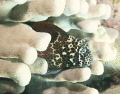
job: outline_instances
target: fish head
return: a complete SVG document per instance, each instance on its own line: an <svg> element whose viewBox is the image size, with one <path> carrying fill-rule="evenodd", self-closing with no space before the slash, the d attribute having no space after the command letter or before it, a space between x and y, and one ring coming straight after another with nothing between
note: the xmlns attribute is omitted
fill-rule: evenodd
<svg viewBox="0 0 120 94"><path fill-rule="evenodd" d="M91 52L88 44L89 40L90 39L84 38L86 39L81 39L73 37L74 36L69 36L69 39L67 40L68 44L67 47L68 45L68 52L67 50L68 56L67 56L70 63L71 61L70 65L74 66L83 67L90 66L93 60L93 55L92 57Z"/></svg>

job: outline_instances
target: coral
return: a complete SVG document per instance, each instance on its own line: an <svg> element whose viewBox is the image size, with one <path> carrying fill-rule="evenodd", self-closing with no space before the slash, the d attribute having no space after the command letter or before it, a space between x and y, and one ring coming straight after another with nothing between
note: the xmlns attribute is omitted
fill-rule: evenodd
<svg viewBox="0 0 120 94"><path fill-rule="evenodd" d="M9 78L13 80L17 83L22 86L24 86L28 84L31 78L31 74L28 66L23 63L13 63L8 61L0 60L0 64L1 62L0 67L0 77Z"/></svg>
<svg viewBox="0 0 120 94"><path fill-rule="evenodd" d="M29 65L29 66L31 73L35 74L39 73L37 74L46 74L48 69L48 64L46 60L42 58L38 57L33 64Z"/></svg>
<svg viewBox="0 0 120 94"><path fill-rule="evenodd" d="M36 32L33 30L28 26L24 24L20 24L10 25L9 27L9 23L8 25L0 25L1 30L0 33L0 41L2 41L0 45L0 56L7 57L19 57L27 64L31 64L36 60L37 56L37 49L38 51L42 51L46 50L51 39L51 38L50 34L46 33L40 33ZM7 46L8 44L9 42L9 46ZM13 35L14 33L14 37Z"/></svg>
<svg viewBox="0 0 120 94"><path fill-rule="evenodd" d="M25 90L25 87L23 86L21 86L17 84L13 81L9 79L4 79L6 78L2 79L4 78L0 78L0 93L4 94L5 93L7 92L15 94L16 92L16 94L21 93Z"/></svg>
<svg viewBox="0 0 120 94"><path fill-rule="evenodd" d="M1 22L4 21L9 14L10 10L14 7L19 4L24 4L24 3L28 1L26 0L0 0L0 20Z"/></svg>
<svg viewBox="0 0 120 94"><path fill-rule="evenodd" d="M32 78L30 83L27 87L26 85L26 89L30 90L28 92L27 90L23 93L28 94L34 94L32 93L39 94L52 94L50 93L57 94L62 94L60 93L65 94L98 94L98 91L96 89L87 87L81 84L74 83L64 82L51 82L47 81L41 77L37 75L35 76L36 75L32 76ZM41 88L41 84L44 84L43 88L42 86ZM31 89L32 86L32 91Z"/></svg>
<svg viewBox="0 0 120 94"><path fill-rule="evenodd" d="M111 13L111 9L109 5L105 4L99 4L95 5L90 5L89 9L87 13L83 15L79 15L78 13L77 17L78 16L85 19L89 19L95 17L96 17L100 18L105 19L109 18Z"/></svg>
<svg viewBox="0 0 120 94"><path fill-rule="evenodd" d="M90 4L96 5L97 4L97 0L85 0Z"/></svg>
<svg viewBox="0 0 120 94"><path fill-rule="evenodd" d="M100 25L98 29L96 33L95 31L93 38L92 39L98 42L105 42L110 43L114 43L117 38L118 38L119 34L118 30L111 28L101 26Z"/></svg>
<svg viewBox="0 0 120 94"><path fill-rule="evenodd" d="M81 92L80 91L78 92L74 91L70 91L64 87L58 87L60 88L53 87L49 89L45 89L47 90L43 91L43 94L57 94L55 93L60 94L60 93L67 94L73 94L71 93L75 94L79 93L80 94L99 94L97 90L92 88L88 88L85 90Z"/></svg>
<svg viewBox="0 0 120 94"><path fill-rule="evenodd" d="M116 94L114 93L119 94L120 90L119 86L113 89L109 89L105 92L99 94Z"/></svg>
<svg viewBox="0 0 120 94"><path fill-rule="evenodd" d="M20 58L22 61L14 63L4 60L0 59L1 66L0 67L0 78L7 78L11 79L17 83L18 85L23 86L25 86L30 83L29 82L31 78L31 74L30 70L28 66L30 64L34 63L37 57L37 51L42 51L46 50L51 39L51 38L50 34L46 33L38 33L33 30L28 26L24 24L20 24L6 23L0 25L1 30L0 31L0 40L2 41L0 45L0 57L4 59L7 57L12 58ZM9 93L9 87L8 89L4 87ZM42 72L45 72L45 70L42 70ZM17 87L13 87L16 89L17 89ZM12 92L11 89L10 92ZM9 84L8 86L10 87ZM9 43L9 47L8 45ZM26 64L24 64L25 62ZM26 65L27 63L28 65Z"/></svg>
<svg viewBox="0 0 120 94"><path fill-rule="evenodd" d="M92 65L90 66L92 74L97 75L102 75L104 71L104 67L102 63L103 62L97 61L93 61Z"/></svg>
<svg viewBox="0 0 120 94"><path fill-rule="evenodd" d="M119 15L120 17L120 9L119 8L120 2L114 4L113 2L113 4L110 2L107 3L110 5L111 5L112 11L110 18L103 21L102 24L108 27L114 28L115 29L120 30L120 25L119 27L120 23L119 21L120 21Z"/></svg>
<svg viewBox="0 0 120 94"><path fill-rule="evenodd" d="M79 13L81 5L80 7L81 0L80 2L80 0L76 0L76 2L73 1L75 0L67 0L66 2L65 9L63 13L67 16L68 16ZM75 6L77 7L74 7Z"/></svg>
<svg viewBox="0 0 120 94"><path fill-rule="evenodd" d="M116 49L111 47L109 43L101 42L91 41L90 43L90 47L92 51L92 54L94 58L94 60L100 60L107 61L114 60L116 57L116 53L117 55Z"/></svg>
<svg viewBox="0 0 120 94"><path fill-rule="evenodd" d="M94 33L97 32L98 26L100 25L100 21L97 19L87 19L89 20L85 20L77 23L77 27L78 25L81 29L82 27L82 31L90 33Z"/></svg>
<svg viewBox="0 0 120 94"><path fill-rule="evenodd" d="M91 74L98 77L104 73L104 66L110 66L110 64L104 63L102 62L114 60L117 54L115 47L111 47L111 43L115 42L119 35L119 32L115 29L119 29L119 25L116 26L113 22L116 22L116 20L106 20L110 17L111 11L111 5L107 5L110 3L102 4L104 3L99 3L95 0L0 0L0 40L1 41L0 46L0 93L10 92L11 93L19 93L23 92L26 86L26 92L29 94L33 94L32 91L37 92L34 94L44 94L49 93L58 94L62 93L71 94L98 94L98 90L93 88L89 85L87 87L76 82L82 82L91 79ZM52 35L52 37L49 33L45 33L45 29L41 28L41 32L37 32L30 27L31 26L26 25L27 21L36 22L44 20L51 23L57 26L66 31L64 34L68 33L74 36L82 39L87 38L90 40L88 45L90 49L91 53L93 57L93 61L90 67L80 68L72 68L62 71L58 73L48 75L44 75L48 71L49 65L48 61L39 56L38 58L39 51L41 53L46 51L49 49L49 45L50 41L55 41L51 38L57 37ZM119 11L113 16L117 19L119 15ZM15 58L17 60L11 62L8 60ZM110 27L114 24L114 28ZM56 28L52 28L51 32ZM106 27L104 22L107 23ZM118 9L113 12L120 10ZM59 30L56 32L60 33ZM47 53L43 55L48 55ZM18 62L19 58L21 60Z"/></svg>
<svg viewBox="0 0 120 94"><path fill-rule="evenodd" d="M40 18L39 21L47 19L49 16L58 16L62 14L64 10L65 4L65 0L59 0L61 1L57 0L53 0L55 1L51 0L53 1L52 2L48 0L34 0L30 2L28 2L22 5L18 5L13 8L10 13L9 18L11 20L16 21L20 21L24 22L29 20L31 19L32 21L36 19L34 18L37 17L37 19ZM15 16L17 12L18 16ZM41 6L41 8L38 7ZM23 8L23 10L20 9Z"/></svg>

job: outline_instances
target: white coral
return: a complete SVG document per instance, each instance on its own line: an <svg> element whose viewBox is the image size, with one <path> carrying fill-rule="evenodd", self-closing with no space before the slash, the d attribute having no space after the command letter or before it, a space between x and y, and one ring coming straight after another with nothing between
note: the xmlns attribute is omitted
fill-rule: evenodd
<svg viewBox="0 0 120 94"><path fill-rule="evenodd" d="M36 32L29 27L29 26L22 24L18 24L16 25L10 26L4 25L0 25L1 30L0 31L0 41L2 41L0 45L0 54L1 56L5 56L12 57L10 56L20 57L25 63L30 64L34 63L35 59L36 61L37 55L37 50L39 51L43 51L47 49L48 46L51 39L51 38L50 34L46 33L42 33ZM9 43L9 47L8 45Z"/></svg>
<svg viewBox="0 0 120 94"><path fill-rule="evenodd" d="M22 86L26 86L29 82L31 78L31 74L28 66L23 63L13 63L8 61L0 60L0 77L9 78L16 82L17 83Z"/></svg>

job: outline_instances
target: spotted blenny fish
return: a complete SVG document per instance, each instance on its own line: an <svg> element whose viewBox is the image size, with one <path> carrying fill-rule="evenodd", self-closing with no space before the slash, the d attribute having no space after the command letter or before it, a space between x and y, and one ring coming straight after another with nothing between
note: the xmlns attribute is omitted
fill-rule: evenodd
<svg viewBox="0 0 120 94"><path fill-rule="evenodd" d="M91 54L91 52L88 45L89 39L83 39L77 38L68 34L60 28L50 23L42 21L43 22L38 22L34 23L31 25L32 29L38 32L45 32L49 33L52 37L51 41L46 51L38 51L38 57L45 58L48 63L48 70L47 74L56 73L60 71L68 69L73 68L85 67L90 66L93 60L93 58Z"/></svg>

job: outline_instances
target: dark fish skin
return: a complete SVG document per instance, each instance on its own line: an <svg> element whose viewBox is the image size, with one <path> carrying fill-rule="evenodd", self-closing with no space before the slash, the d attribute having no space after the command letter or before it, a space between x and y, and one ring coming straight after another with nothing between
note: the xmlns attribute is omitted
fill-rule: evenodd
<svg viewBox="0 0 120 94"><path fill-rule="evenodd" d="M50 34L51 34L52 38L50 43L46 51L41 51L43 52L38 51L38 57L45 58L48 63L48 70L47 74L51 73L50 74L59 72L59 71L68 69L73 68L85 67L90 66L91 62L92 64L93 58L91 54L91 52L88 45L89 39L80 39L67 34L67 33L58 27L50 23L46 22L37 22L30 25L33 29L34 30L38 32L46 32Z"/></svg>

